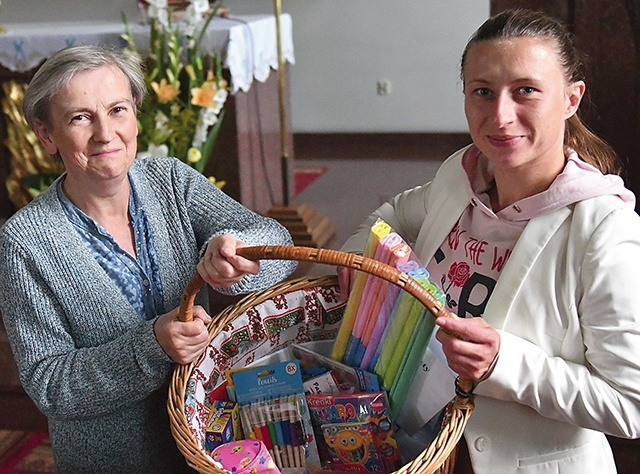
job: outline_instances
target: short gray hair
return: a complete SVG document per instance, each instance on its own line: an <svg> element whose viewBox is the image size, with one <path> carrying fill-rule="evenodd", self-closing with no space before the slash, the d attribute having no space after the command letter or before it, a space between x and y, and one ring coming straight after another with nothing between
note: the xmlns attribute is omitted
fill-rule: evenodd
<svg viewBox="0 0 640 474"><path fill-rule="evenodd" d="M104 47L91 45L81 45L62 49L49 58L37 71L29 84L23 100L23 112L26 120L32 128L36 118L47 124L51 122L49 115L51 98L67 85L79 73L99 68L103 66L114 66L121 70L128 80L135 110L141 105L146 93L146 87L140 59L132 53Z"/></svg>

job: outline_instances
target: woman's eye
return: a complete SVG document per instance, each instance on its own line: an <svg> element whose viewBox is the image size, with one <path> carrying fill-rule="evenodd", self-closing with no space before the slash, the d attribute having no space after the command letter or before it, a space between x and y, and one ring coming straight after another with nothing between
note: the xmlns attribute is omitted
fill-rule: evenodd
<svg viewBox="0 0 640 474"><path fill-rule="evenodd" d="M476 95L481 96L486 96L490 95L491 91L487 88L479 88L474 91Z"/></svg>
<svg viewBox="0 0 640 474"><path fill-rule="evenodd" d="M519 89L522 94L529 95L535 92L535 88L528 86L524 86Z"/></svg>

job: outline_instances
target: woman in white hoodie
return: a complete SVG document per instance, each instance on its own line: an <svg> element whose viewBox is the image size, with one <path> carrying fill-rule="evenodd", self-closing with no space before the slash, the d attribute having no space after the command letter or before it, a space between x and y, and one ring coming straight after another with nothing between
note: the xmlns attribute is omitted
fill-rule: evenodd
<svg viewBox="0 0 640 474"><path fill-rule="evenodd" d="M540 12L510 10L488 19L471 38L462 57L465 109L473 144L447 159L431 182L400 194L374 212L342 247L343 251L361 251L374 219L382 218L411 245L432 276L446 290L448 309L460 319L438 319L438 337L451 370L475 382L475 409L466 429L458 465L459 472L492 473L616 473L614 460L604 433L627 438L640 437L640 262L640 217L634 212L635 196L624 187L614 152L583 125L576 114L585 90L580 59L564 26ZM342 287L348 287L349 271L339 270Z"/></svg>

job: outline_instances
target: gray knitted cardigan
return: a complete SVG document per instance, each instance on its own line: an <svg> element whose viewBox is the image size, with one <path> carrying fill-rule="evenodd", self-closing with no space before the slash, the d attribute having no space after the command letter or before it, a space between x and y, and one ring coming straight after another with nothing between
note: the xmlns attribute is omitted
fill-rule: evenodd
<svg viewBox="0 0 640 474"><path fill-rule="evenodd" d="M174 365L155 340L152 321L142 321L91 255L65 216L57 197L54 185L7 221L0 231L0 308L24 387L29 395L48 418L50 435L59 472L147 473L184 471L186 466L171 435L166 407L167 387ZM285 228L275 221L251 212L221 192L200 174L175 159L135 160L129 174L137 189L149 221L158 257L164 296L164 313L179 306L182 292L195 272L200 252L211 236L228 233L251 245L292 243ZM295 262L264 260L258 275L246 277L228 292L235 294L261 290L288 276L295 268ZM196 302L207 307L204 290Z"/></svg>

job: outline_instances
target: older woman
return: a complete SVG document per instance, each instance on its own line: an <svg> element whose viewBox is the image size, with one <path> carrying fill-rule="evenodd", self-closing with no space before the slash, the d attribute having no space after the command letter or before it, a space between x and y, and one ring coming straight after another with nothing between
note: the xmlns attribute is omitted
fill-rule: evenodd
<svg viewBox="0 0 640 474"><path fill-rule="evenodd" d="M167 385L175 363L189 363L201 353L208 341L206 291L199 295L192 322L181 322L176 318L182 293L196 269L206 282L226 293L235 294L262 289L291 274L296 263L269 260L261 265L235 255L237 246L292 243L288 232L277 222L254 213L232 200L201 175L176 159L160 158L136 159L136 108L144 98L144 82L139 63L132 57L90 45L64 49L49 59L34 76L23 101L25 116L48 152L62 159L66 172L46 191L7 221L0 233L0 306L24 388L46 416L59 472L180 472L187 468L171 436L166 409Z"/></svg>

